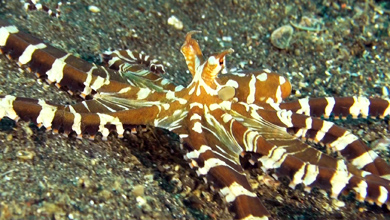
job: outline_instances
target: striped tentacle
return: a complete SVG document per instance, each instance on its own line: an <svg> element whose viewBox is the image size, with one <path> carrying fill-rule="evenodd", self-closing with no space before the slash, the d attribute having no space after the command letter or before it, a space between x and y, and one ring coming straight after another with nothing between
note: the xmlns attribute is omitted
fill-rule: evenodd
<svg viewBox="0 0 390 220"><path fill-rule="evenodd" d="M317 143L321 143L326 145L333 151L338 153L351 164L358 168L383 177L384 178L390 179L390 166L362 141L356 136L347 130L334 124L334 123L302 115L292 114L291 121L294 127L290 127L289 131L294 132L296 137L307 138Z"/></svg>
<svg viewBox="0 0 390 220"><path fill-rule="evenodd" d="M126 68L126 64L131 66L132 65L141 65L145 67L150 70L151 73L158 74L164 74L165 72L165 68L162 63L161 63L157 60L147 55L133 51L129 50L117 50L110 52L106 52L102 54L103 61L108 64L108 65L111 69L118 70Z"/></svg>
<svg viewBox="0 0 390 220"><path fill-rule="evenodd" d="M109 68L119 72L124 78L126 78L129 84L135 86L140 86L144 87L153 85L155 87L161 87L155 90L168 90L179 91L183 89L183 86L176 86L171 82L169 80L162 77L159 75L165 73L165 68L163 64L147 55L129 50L115 50L117 51L107 52L101 55L103 60L107 64Z"/></svg>
<svg viewBox="0 0 390 220"><path fill-rule="evenodd" d="M13 120L17 121L20 119L24 121L30 121L40 127L44 126L48 130L52 130L56 133L61 129L65 134L69 134L73 130L72 125L74 122L72 115L65 115L65 106L57 105L45 102L46 101L26 98L20 98L9 95L5 96L0 96L0 119L7 117Z"/></svg>
<svg viewBox="0 0 390 220"><path fill-rule="evenodd" d="M288 176L291 179L290 186L294 188L297 184L303 184L306 191L310 191L314 187L328 191L332 198L337 198L341 192L345 194L352 191L356 193L356 198L360 201L367 201L381 206L385 203L390 209L390 181L375 175L371 175L363 176L352 173L354 169L343 161L328 157L330 164L337 164L334 168L330 168L328 164L324 166L313 164L299 158L300 151L289 152L289 146L297 147L293 145L281 145L287 143L282 141L280 144L278 140L273 140L269 143L276 144L273 148L264 154L264 149L260 150L263 152L258 160L264 170L274 170L274 177ZM320 152L312 156L318 159L324 159ZM264 144L258 141L257 149L263 148Z"/></svg>
<svg viewBox="0 0 390 220"><path fill-rule="evenodd" d="M164 128L169 130L173 130L182 126L181 122L187 114L187 112L183 106L182 100L172 99L165 102L158 101L133 100L125 98L119 98L115 96L106 96L100 95L92 100L88 100L68 106L73 109L72 111L79 113L92 113L115 114L122 121L124 121L129 124L139 124L137 119L133 119L131 115L127 118L127 114L133 110L140 109L144 111L138 114L135 118L146 118L141 124ZM153 113L157 107L156 115L152 118L147 114L150 108Z"/></svg>
<svg viewBox="0 0 390 220"><path fill-rule="evenodd" d="M223 138L219 138L218 134L202 125L208 114L204 114L204 106L194 106L190 109L189 114L190 119L187 123L189 129L183 132L183 128L175 131L179 133L188 151L185 157L189 162L190 166L195 169L198 175L206 177L206 179L212 182L213 187L216 187L227 202L231 203L237 219L267 219L270 215L252 189L244 173L240 164L238 154L226 148L223 142Z"/></svg>
<svg viewBox="0 0 390 220"><path fill-rule="evenodd" d="M198 43L195 39L192 39L192 35L196 33L200 33L200 31L192 31L188 32L185 38L185 42L183 44L181 48L181 52L183 55L186 61L189 70L193 77L195 77L197 67L198 68L203 62L204 64L204 58Z"/></svg>
<svg viewBox="0 0 390 220"><path fill-rule="evenodd" d="M60 131L68 135L73 131L80 137L85 134L93 138L97 133L101 133L104 140L112 132L116 132L119 137L123 137L125 130L131 130L136 125L144 124L142 125L153 124L158 116L164 114L170 114L159 106L155 106L146 107L125 111L112 112L108 110L104 110L105 106L97 106L95 100L87 101L83 104L70 105L64 106L51 104L41 100L36 100L24 98L20 98L9 96L0 96L0 118L7 117L13 120L21 119L26 121L30 121L39 126L43 126L47 129L52 130L56 133ZM93 105L88 105L88 102L94 102ZM90 110L96 111L98 112L90 112ZM98 110L92 108L99 108Z"/></svg>
<svg viewBox="0 0 390 220"><path fill-rule="evenodd" d="M328 118L332 116L337 119L338 117L345 118L350 115L354 118L356 118L360 116L364 118L369 117L367 116L384 118L390 114L390 101L385 99L376 98L356 97L343 97L339 98L327 97L325 98L305 98L294 101L282 103L278 106L282 109L290 110L296 113L303 114L310 116L321 117Z"/></svg>
<svg viewBox="0 0 390 220"><path fill-rule="evenodd" d="M283 128L287 128L287 131L293 132L296 137L308 139L317 143L321 143L329 146L332 151L339 152L346 160L357 168L362 169L371 173L385 177L390 174L390 166L358 138L347 130L338 126L331 122L326 121L308 116L294 113L285 110L273 111L260 109L256 111L258 115L265 120Z"/></svg>
<svg viewBox="0 0 390 220"><path fill-rule="evenodd" d="M55 48L28 34L21 32L13 25L9 25L5 22L0 20L0 52L5 54L10 59L16 60L19 66L26 67L29 72L34 72L38 77L45 78L48 83L55 83L57 87L67 88L69 93L80 93L83 98L96 92L118 92L125 88L129 87L126 79L122 77L119 73L112 70L89 63L70 54Z"/></svg>
<svg viewBox="0 0 390 220"><path fill-rule="evenodd" d="M7 117L17 122L20 119L24 121L31 121L40 127L45 125L46 129L51 130L52 126L52 119L49 118L54 117L55 112L63 110L64 108L63 106L57 105L50 103L48 103L42 100L38 100L26 98L19 98L9 95L4 96L0 96L0 119Z"/></svg>
<svg viewBox="0 0 390 220"><path fill-rule="evenodd" d="M39 0L26 0L24 6L25 10L33 11L34 10L42 11L46 12L49 16L58 17L60 17L61 13L60 6L61 8L62 2L58 2L55 11L51 10L50 8L45 5L41 5L43 4L39 3Z"/></svg>
<svg viewBox="0 0 390 220"><path fill-rule="evenodd" d="M338 152L347 160L358 168L380 175L385 178L390 179L390 166L358 138L345 129L337 126L332 123L300 114L323 116L327 118L332 115L344 117L350 115L354 118L360 116L365 118L369 116L382 118L389 115L390 111L390 101L382 99L370 99L362 97L348 97L346 98L320 98L313 101L305 99L301 99L295 102L289 102L288 105L281 104L280 107L284 109L291 109L299 114L292 114L292 119L289 126L282 122L281 126L286 127L298 137L306 138L329 146L331 150Z"/></svg>
<svg viewBox="0 0 390 220"><path fill-rule="evenodd" d="M247 152L252 152L260 154L254 157L261 165L264 170L274 170L274 177L286 176L291 178L290 187L294 188L298 184L305 184L307 192L313 187L318 187L326 190L330 192L332 197L337 198L341 192L347 193L351 191L356 192L357 199L360 201L364 200L381 206L383 204L390 206L389 191L390 193L390 181L378 176L365 171L361 171L354 166L345 162L341 159L336 159L325 154L301 142L291 135L286 132L286 129L278 125L269 123L269 118L283 118L285 123L288 117L282 117L277 114L285 114L280 112L273 115L268 112L261 112L261 109L244 103L237 103L232 105L231 110L231 116L227 116L225 112L220 115L224 122L230 122L229 126L224 128L231 131L238 144ZM247 112L251 113L252 119L250 120L242 116ZM216 116L216 111L212 113Z"/></svg>

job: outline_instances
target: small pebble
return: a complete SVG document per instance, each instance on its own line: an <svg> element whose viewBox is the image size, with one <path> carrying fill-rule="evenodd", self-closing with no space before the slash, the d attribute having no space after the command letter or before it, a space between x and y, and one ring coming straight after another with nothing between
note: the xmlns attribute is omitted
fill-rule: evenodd
<svg viewBox="0 0 390 220"><path fill-rule="evenodd" d="M390 148L390 138L385 137L381 139L379 139L374 141L371 146L373 147L371 148L377 151L384 151Z"/></svg>
<svg viewBox="0 0 390 220"><path fill-rule="evenodd" d="M88 176L82 176L78 181L78 186L85 188L90 188L94 185L93 184L91 180Z"/></svg>
<svg viewBox="0 0 390 220"><path fill-rule="evenodd" d="M35 154L35 152L28 151L24 150L20 150L16 153L16 157L22 160L32 160L34 158Z"/></svg>
<svg viewBox="0 0 390 220"><path fill-rule="evenodd" d="M222 41L231 42L232 41L232 37L230 36L223 36L222 39Z"/></svg>
<svg viewBox="0 0 390 220"><path fill-rule="evenodd" d="M112 197L112 193L110 191L103 189L103 190L99 192L99 196L103 197L106 201L107 200L111 198Z"/></svg>
<svg viewBox="0 0 390 220"><path fill-rule="evenodd" d="M345 206L345 202L341 201L337 199L333 199L332 202L333 207L340 208L340 207L344 207Z"/></svg>
<svg viewBox="0 0 390 220"><path fill-rule="evenodd" d="M38 214L40 213L44 213L49 215L54 214L65 215L65 213L61 207L53 203L47 202L43 202L43 203L40 208L37 209Z"/></svg>
<svg viewBox="0 0 390 220"><path fill-rule="evenodd" d="M322 207L327 211L329 212L333 210L331 206L327 203L324 203Z"/></svg>
<svg viewBox="0 0 390 220"><path fill-rule="evenodd" d="M24 123L22 126L22 128L25 132L27 137L30 137L34 134L32 130L29 126L28 123Z"/></svg>
<svg viewBox="0 0 390 220"><path fill-rule="evenodd" d="M88 5L88 10L91 12L95 13L99 13L101 11L100 8L96 7L98 6L91 5L89 7Z"/></svg>
<svg viewBox="0 0 390 220"><path fill-rule="evenodd" d="M153 182L154 179L153 174L148 174L144 176L145 181L150 183Z"/></svg>
<svg viewBox="0 0 390 220"><path fill-rule="evenodd" d="M137 198L136 196L137 205L142 208L142 211L146 213L150 213L152 210L152 209L148 204L146 199L142 197L138 196Z"/></svg>
<svg viewBox="0 0 390 220"><path fill-rule="evenodd" d="M13 139L13 135L12 134L8 134L6 137L7 142L8 141L12 141Z"/></svg>
<svg viewBox="0 0 390 220"><path fill-rule="evenodd" d="M138 185L134 186L134 187L132 192L134 196L139 197L141 196L141 198L144 194L144 186L142 185Z"/></svg>
<svg viewBox="0 0 390 220"><path fill-rule="evenodd" d="M283 197L279 196L276 196L275 198L278 202L283 203L284 201Z"/></svg>
<svg viewBox="0 0 390 220"><path fill-rule="evenodd" d="M178 30L182 30L184 26L183 25L183 24L178 18L173 15L167 19L169 20L167 21L169 25L173 26L174 28Z"/></svg>

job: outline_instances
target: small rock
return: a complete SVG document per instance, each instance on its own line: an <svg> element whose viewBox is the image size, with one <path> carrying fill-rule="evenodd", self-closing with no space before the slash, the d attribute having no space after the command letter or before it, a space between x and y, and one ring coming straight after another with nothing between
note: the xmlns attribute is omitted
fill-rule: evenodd
<svg viewBox="0 0 390 220"><path fill-rule="evenodd" d="M173 15L167 19L169 20L167 21L169 25L173 26L174 28L178 30L182 30L184 26L183 27L183 23L175 16Z"/></svg>
<svg viewBox="0 0 390 220"><path fill-rule="evenodd" d="M135 186L134 187L132 193L135 195L133 196L139 197L144 195L144 186L142 185L137 185Z"/></svg>
<svg viewBox="0 0 390 220"><path fill-rule="evenodd" d="M137 205L142 208L142 211L146 213L148 213L152 211L152 209L148 204L146 199L140 196L138 196L137 198L136 196Z"/></svg>
<svg viewBox="0 0 390 220"><path fill-rule="evenodd" d="M13 139L13 135L12 134L8 134L6 137L7 142L8 141L12 141Z"/></svg>
<svg viewBox="0 0 390 220"><path fill-rule="evenodd" d="M377 151L387 151L385 150L389 149L390 145L390 138L385 137L381 139L379 139L374 141L371 146L373 147L371 148Z"/></svg>
<svg viewBox="0 0 390 220"><path fill-rule="evenodd" d="M154 181L154 177L153 174L146 174L148 175L144 175L144 177L145 181L150 183Z"/></svg>
<svg viewBox="0 0 390 220"><path fill-rule="evenodd" d="M91 180L88 176L84 176L79 179L77 184L79 184L77 185L83 188L90 188L94 185Z"/></svg>
<svg viewBox="0 0 390 220"><path fill-rule="evenodd" d="M283 204L284 202L284 201L283 197L279 196L276 196L275 199L279 202Z"/></svg>
<svg viewBox="0 0 390 220"><path fill-rule="evenodd" d="M18 152L17 150L16 156L18 159L25 160L32 160L34 158L35 154L35 152L24 150L19 150Z"/></svg>
<svg viewBox="0 0 390 220"><path fill-rule="evenodd" d="M43 202L42 206L39 208L37 210L38 213L44 213L49 215L53 214L57 214L61 216L64 216L65 214L64 210L59 206L53 203L47 202Z"/></svg>
<svg viewBox="0 0 390 220"><path fill-rule="evenodd" d="M98 6L91 5L89 7L88 5L88 10L91 12L95 13L99 13L101 11L100 8L96 7Z"/></svg>
<svg viewBox="0 0 390 220"><path fill-rule="evenodd" d="M338 209L342 207L345 207L345 202L341 201L337 199L333 199L332 202L332 206Z"/></svg>
<svg viewBox="0 0 390 220"><path fill-rule="evenodd" d="M103 189L103 190L99 192L99 196L101 196L106 200L110 199L112 197L112 193L110 191Z"/></svg>

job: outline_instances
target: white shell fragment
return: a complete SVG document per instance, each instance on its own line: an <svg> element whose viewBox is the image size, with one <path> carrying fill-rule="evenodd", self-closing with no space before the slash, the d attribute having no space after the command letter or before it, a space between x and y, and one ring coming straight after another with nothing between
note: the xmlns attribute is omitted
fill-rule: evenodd
<svg viewBox="0 0 390 220"><path fill-rule="evenodd" d="M95 13L99 13L101 11L99 7L93 5L89 5L91 6L88 6L88 10L91 12Z"/></svg>
<svg viewBox="0 0 390 220"><path fill-rule="evenodd" d="M287 49L288 47L294 31L292 26L290 25L284 25L275 30L271 35L271 41L272 45L280 49Z"/></svg>
<svg viewBox="0 0 390 220"><path fill-rule="evenodd" d="M182 30L183 28L183 23L175 16L173 15L167 19L169 20L167 21L169 25L173 26L174 28L178 30Z"/></svg>

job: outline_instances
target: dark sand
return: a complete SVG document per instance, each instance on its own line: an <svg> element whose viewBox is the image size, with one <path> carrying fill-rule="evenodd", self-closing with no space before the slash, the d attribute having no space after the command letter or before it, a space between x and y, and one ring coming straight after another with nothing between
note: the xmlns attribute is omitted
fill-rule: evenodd
<svg viewBox="0 0 390 220"><path fill-rule="evenodd" d="M25 12L20 1L8 1L0 3L0 17L55 46L89 61L98 62L99 55L103 50L126 48L143 51L163 61L168 70L167 76L178 83L188 83L191 77L186 71L186 66L179 49L186 33L191 30L201 30L202 34L196 35L205 55L232 47L236 52L227 58L228 68L238 67L240 63L247 69L269 68L289 78L295 91L310 97L361 95L368 96L382 96L382 86L390 85L389 14L380 9L387 6L385 1L377 1L376 8L362 0L358 1L263 1L256 3L249 1L221 1L217 4L206 1L148 1L105 0L99 1L77 0L74 4L62 7L61 19L50 17L42 12ZM106 141L77 140L45 132L27 123L19 123L13 128L11 123L3 120L1 124L0 141L0 219L231 219L227 204L204 183L188 166L177 151L179 142L176 136L154 128L123 141L113 137ZM278 219L384 219L390 215L387 209L355 201L352 195L341 198L345 205L315 190L311 193L289 189L285 180L277 187L280 182L272 181L267 185L257 179L258 169L250 170L253 185L269 210ZM63 104L80 101L51 86L36 82L33 76L22 72L3 56L0 60L0 94L10 94L23 97L40 98ZM321 31L308 31L296 29L287 50L276 49L270 42L270 35L276 28L291 23L299 23L304 15L311 19L322 19ZM389 134L388 120L360 120L356 122L339 122L342 126L347 127L369 144ZM178 30L166 23L173 14L184 24L183 30ZM87 10L91 3L100 8L100 13L93 13ZM388 162L390 153L385 150L379 152ZM54 9L56 1L44 1ZM230 37L231 41L222 41L222 37ZM270 177L258 174L264 179ZM342 3L348 3L344 9Z"/></svg>

